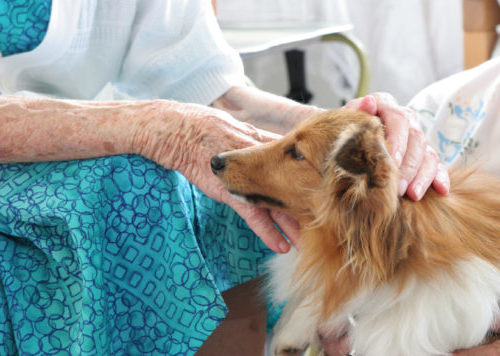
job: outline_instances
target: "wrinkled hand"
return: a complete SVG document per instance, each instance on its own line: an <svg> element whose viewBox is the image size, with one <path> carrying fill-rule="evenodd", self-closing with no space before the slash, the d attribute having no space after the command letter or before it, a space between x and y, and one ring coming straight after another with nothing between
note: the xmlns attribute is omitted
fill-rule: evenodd
<svg viewBox="0 0 500 356"><path fill-rule="evenodd" d="M228 192L221 182L212 172L210 166L210 158L217 154L228 151L268 142L280 137L279 135L263 130L258 129L247 123L240 122L224 111L198 105L188 104L170 103L168 108L143 121L139 134L135 140L135 151L167 168L181 172L189 181L200 189L211 198L229 205L240 215L268 247L277 252L283 253L288 252L290 246L273 224L275 222L292 242L298 238L298 227L296 221L284 214L257 207L238 200Z"/></svg>
<svg viewBox="0 0 500 356"><path fill-rule="evenodd" d="M445 195L449 193L450 185L447 169L439 163L439 158L433 149L428 146L422 131L418 126L416 113L405 107L399 106L391 95L384 93L377 93L361 98L355 99L346 104L345 108L362 110L373 115L379 116L385 127L387 141L391 149L391 155L399 165L401 178L398 187L398 192L401 196L405 194L413 200L420 200L428 189L432 185L437 192Z"/></svg>

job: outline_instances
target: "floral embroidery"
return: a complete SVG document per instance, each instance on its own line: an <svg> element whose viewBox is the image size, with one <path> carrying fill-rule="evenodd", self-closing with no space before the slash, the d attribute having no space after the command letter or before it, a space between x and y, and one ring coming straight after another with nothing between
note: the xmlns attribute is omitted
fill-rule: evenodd
<svg viewBox="0 0 500 356"><path fill-rule="evenodd" d="M485 116L484 103L481 99L476 106L468 103L461 103L458 98L456 103L449 103L451 114L442 127L437 133L439 142L438 147L438 153L441 160L447 163L453 162L459 154L466 160L467 155L471 155L479 145L479 141L473 139L472 136Z"/></svg>

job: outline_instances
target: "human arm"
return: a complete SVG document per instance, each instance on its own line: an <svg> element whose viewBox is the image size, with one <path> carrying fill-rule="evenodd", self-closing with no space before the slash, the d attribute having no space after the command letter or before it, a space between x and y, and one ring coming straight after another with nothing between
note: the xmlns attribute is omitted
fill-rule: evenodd
<svg viewBox="0 0 500 356"><path fill-rule="evenodd" d="M139 154L160 164L169 169L178 170L210 197L231 205L247 222L269 247L276 251L285 252L289 247L279 232L274 227L267 212L235 200L211 172L209 162L212 155L225 151L269 141L277 136L236 120L222 111L194 104L185 104L163 100L140 101L99 102L67 100L39 99L11 96L0 96L0 163L80 159L127 153Z"/></svg>
<svg viewBox="0 0 500 356"><path fill-rule="evenodd" d="M292 129L296 124L313 115L326 110L313 106L300 104L289 99L266 92L253 87L233 87L213 102L211 106L225 111L229 113L234 117L241 121L250 123L258 127L281 134L284 134Z"/></svg>
<svg viewBox="0 0 500 356"><path fill-rule="evenodd" d="M48 161L80 159L127 153L131 153L132 134L136 123L136 115L147 115L153 112L155 105L151 102L101 102L58 100L42 98L32 98L1 95L0 100L0 163Z"/></svg>

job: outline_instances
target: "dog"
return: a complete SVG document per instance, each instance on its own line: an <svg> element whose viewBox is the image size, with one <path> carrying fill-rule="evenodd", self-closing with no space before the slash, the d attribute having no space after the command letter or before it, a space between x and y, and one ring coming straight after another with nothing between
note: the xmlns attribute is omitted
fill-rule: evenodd
<svg viewBox="0 0 500 356"><path fill-rule="evenodd" d="M273 142L220 154L211 158L212 169L231 193L253 204L286 212L299 222L301 234L299 245L288 253L274 256L269 264L271 294L276 303L286 302L282 315L275 328L270 350L275 355L301 354L309 345L319 346L318 332L335 338L347 334L357 355L369 356L408 355L446 355L456 350L481 344L499 314L500 284L500 181L473 170L459 169L450 172L451 192L445 197L430 189L421 201L414 202L397 194L399 174L396 163L389 154L383 126L378 118L359 111L340 109L325 112L307 119L286 135Z"/></svg>

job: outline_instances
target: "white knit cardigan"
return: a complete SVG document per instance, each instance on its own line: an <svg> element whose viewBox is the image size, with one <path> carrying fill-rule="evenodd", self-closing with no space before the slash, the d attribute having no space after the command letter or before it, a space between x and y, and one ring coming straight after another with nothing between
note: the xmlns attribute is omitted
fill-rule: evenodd
<svg viewBox="0 0 500 356"><path fill-rule="evenodd" d="M66 98L92 99L97 98L111 99L126 96L142 99L164 98L185 102L208 104L228 90L231 86L244 85L243 67L238 54L227 45L223 38L208 0L53 0L50 20L47 33L41 44L32 51L0 58L0 91L7 93L26 91Z"/></svg>

